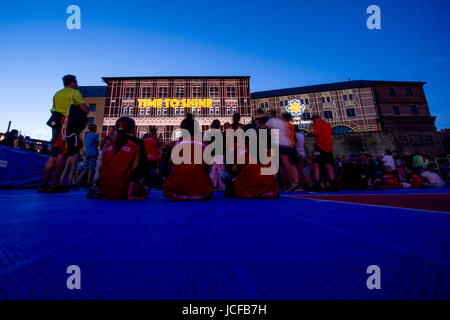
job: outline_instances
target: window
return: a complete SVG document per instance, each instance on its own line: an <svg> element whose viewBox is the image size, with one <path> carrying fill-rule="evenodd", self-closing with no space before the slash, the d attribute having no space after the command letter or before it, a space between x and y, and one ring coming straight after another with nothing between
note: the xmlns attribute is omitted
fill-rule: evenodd
<svg viewBox="0 0 450 320"><path fill-rule="evenodd" d="M127 115L127 107L123 107L123 115Z"/></svg>
<svg viewBox="0 0 450 320"><path fill-rule="evenodd" d="M227 87L227 97L236 97L236 87Z"/></svg>
<svg viewBox="0 0 450 320"><path fill-rule="evenodd" d="M408 137L406 136L399 136L399 140L401 145L405 145L405 146L409 145Z"/></svg>
<svg viewBox="0 0 450 320"><path fill-rule="evenodd" d="M133 107L129 107L129 115L133 115Z"/></svg>
<svg viewBox="0 0 450 320"><path fill-rule="evenodd" d="M184 96L184 87L176 87L175 97L178 98L183 98Z"/></svg>
<svg viewBox="0 0 450 320"><path fill-rule="evenodd" d="M283 107L284 106L284 102L282 101L280 101L280 107Z"/></svg>
<svg viewBox="0 0 450 320"><path fill-rule="evenodd" d="M354 117L356 116L355 109L347 109L346 112L347 112L347 116L350 117Z"/></svg>
<svg viewBox="0 0 450 320"><path fill-rule="evenodd" d="M327 119L333 119L333 115L332 111L325 111L324 114L324 118Z"/></svg>
<svg viewBox="0 0 450 320"><path fill-rule="evenodd" d="M322 103L325 103L325 97L322 97Z"/></svg>
<svg viewBox="0 0 450 320"><path fill-rule="evenodd" d="M416 115L418 114L417 108L418 107L414 106L409 107L411 108L411 114Z"/></svg>
<svg viewBox="0 0 450 320"><path fill-rule="evenodd" d="M395 90L392 88L389 89L389 94L391 97L395 97Z"/></svg>
<svg viewBox="0 0 450 320"><path fill-rule="evenodd" d="M145 109L143 108L139 108L140 110L140 115L144 115L145 111Z"/></svg>
<svg viewBox="0 0 450 320"><path fill-rule="evenodd" d="M185 109L184 108L180 108L180 115L184 115L185 111Z"/></svg>
<svg viewBox="0 0 450 320"><path fill-rule="evenodd" d="M264 108L264 103L261 103L260 106L260 108Z"/></svg>
<svg viewBox="0 0 450 320"><path fill-rule="evenodd" d="M345 101L349 100L348 99L347 95L343 95L343 100Z"/></svg>
<svg viewBox="0 0 450 320"><path fill-rule="evenodd" d="M161 98L166 98L168 95L168 88L166 87L159 87L158 90L158 97Z"/></svg>
<svg viewBox="0 0 450 320"><path fill-rule="evenodd" d="M150 98L151 96L151 87L143 87L142 90L142 98Z"/></svg>
<svg viewBox="0 0 450 320"><path fill-rule="evenodd" d="M227 110L227 114L231 114L231 109L228 105Z"/></svg>
<svg viewBox="0 0 450 320"><path fill-rule="evenodd" d="M96 110L96 104L90 104L89 107L89 111L91 112L95 112Z"/></svg>
<svg viewBox="0 0 450 320"><path fill-rule="evenodd" d="M210 97L215 98L219 97L219 87L210 87Z"/></svg>
<svg viewBox="0 0 450 320"><path fill-rule="evenodd" d="M134 87L129 87L125 88L125 98L133 98L134 96Z"/></svg>
<svg viewBox="0 0 450 320"><path fill-rule="evenodd" d="M201 115L202 111L202 108L199 107L197 110L197 114L200 115Z"/></svg>
<svg viewBox="0 0 450 320"><path fill-rule="evenodd" d="M95 123L95 118L91 117L90 117L88 121L89 126L90 125L94 125Z"/></svg>
<svg viewBox="0 0 450 320"><path fill-rule="evenodd" d="M195 115L196 113L196 109L197 108L193 107L192 107L191 111L192 109L192 114Z"/></svg>
<svg viewBox="0 0 450 320"><path fill-rule="evenodd" d="M147 107L146 110L146 115L150 115L150 107Z"/></svg>
<svg viewBox="0 0 450 320"><path fill-rule="evenodd" d="M216 107L216 113L218 116L219 112L219 107Z"/></svg>
<svg viewBox="0 0 450 320"><path fill-rule="evenodd" d="M353 95L351 93L349 96L349 100L353 100Z"/></svg>
<svg viewBox="0 0 450 320"><path fill-rule="evenodd" d="M354 131L350 128L346 126L337 126L333 128L332 132L334 135L345 134L354 133Z"/></svg>
<svg viewBox="0 0 450 320"><path fill-rule="evenodd" d="M409 97L413 96L412 89L411 88L407 88L406 91L407 96Z"/></svg>
<svg viewBox="0 0 450 320"><path fill-rule="evenodd" d="M268 109L269 105L266 101L265 106L266 109L267 107Z"/></svg>
<svg viewBox="0 0 450 320"><path fill-rule="evenodd" d="M302 115L302 119L305 121L311 120L311 113L307 112L309 113L305 113Z"/></svg>
<svg viewBox="0 0 450 320"><path fill-rule="evenodd" d="M157 108L157 115L161 115L161 108Z"/></svg>
<svg viewBox="0 0 450 320"><path fill-rule="evenodd" d="M305 104L307 104L308 106L309 102L309 99L307 99L309 98L305 99Z"/></svg>
<svg viewBox="0 0 450 320"><path fill-rule="evenodd" d="M213 108L209 108L210 112L210 115L213 115L214 113L214 109Z"/></svg>
<svg viewBox="0 0 450 320"><path fill-rule="evenodd" d="M393 106L393 111L395 115L400 115L400 110L398 106Z"/></svg>
<svg viewBox="0 0 450 320"><path fill-rule="evenodd" d="M179 109L178 108L174 108L174 114L177 115L178 115L178 111Z"/></svg>
<svg viewBox="0 0 450 320"><path fill-rule="evenodd" d="M425 136L425 138L424 136L425 144L430 146L434 145L433 137L431 136Z"/></svg>
<svg viewBox="0 0 450 320"><path fill-rule="evenodd" d="M326 98L326 99L329 104L331 102L331 98L329 97Z"/></svg>
<svg viewBox="0 0 450 320"><path fill-rule="evenodd" d="M200 98L202 96L202 92L201 87L193 87L193 89L192 94L193 98Z"/></svg>
<svg viewBox="0 0 450 320"><path fill-rule="evenodd" d="M237 113L237 107L233 107L233 114Z"/></svg>
<svg viewBox="0 0 450 320"><path fill-rule="evenodd" d="M411 135L410 138L411 144L414 146L421 146L423 145L422 136L418 135Z"/></svg>
<svg viewBox="0 0 450 320"><path fill-rule="evenodd" d="M166 115L167 115L167 107L164 107L163 110L163 114Z"/></svg>

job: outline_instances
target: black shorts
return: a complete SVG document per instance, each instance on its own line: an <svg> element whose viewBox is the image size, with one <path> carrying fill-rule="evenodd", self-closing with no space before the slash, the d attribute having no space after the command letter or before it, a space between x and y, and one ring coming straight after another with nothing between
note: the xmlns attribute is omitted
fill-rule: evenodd
<svg viewBox="0 0 450 320"><path fill-rule="evenodd" d="M329 164L334 165L334 160L333 153L331 152L326 152L322 150L316 146L314 150L314 155L312 160L313 162L314 163L322 165L325 164Z"/></svg>
<svg viewBox="0 0 450 320"><path fill-rule="evenodd" d="M295 164L296 164L298 160L296 151L294 148L283 146L281 146L279 147L280 155L287 155L292 163Z"/></svg>
<svg viewBox="0 0 450 320"><path fill-rule="evenodd" d="M78 135L74 135L72 136L67 138L67 151L66 155L69 156L73 156L79 152L80 148L80 143ZM51 157L57 157L60 153L61 155L62 151L61 148L57 147L54 146L54 141L51 148Z"/></svg>

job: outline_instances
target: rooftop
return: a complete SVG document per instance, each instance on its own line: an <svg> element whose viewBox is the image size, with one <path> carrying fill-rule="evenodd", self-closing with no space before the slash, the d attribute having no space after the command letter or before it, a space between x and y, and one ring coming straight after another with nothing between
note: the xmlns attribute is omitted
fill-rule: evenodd
<svg viewBox="0 0 450 320"><path fill-rule="evenodd" d="M317 92L341 90L351 89L355 88L370 87L375 85L394 84L415 84L424 85L426 82L396 81L388 81L366 80L357 80L353 81L350 81L315 85L273 90L255 92L251 94L251 99L257 99L280 96L284 96Z"/></svg>
<svg viewBox="0 0 450 320"><path fill-rule="evenodd" d="M79 90L81 93L83 97L106 97L107 91L107 86L79 86Z"/></svg>
<svg viewBox="0 0 450 320"><path fill-rule="evenodd" d="M250 79L250 76L132 76L130 77L102 77L102 79L106 82L109 80L136 80L157 79Z"/></svg>

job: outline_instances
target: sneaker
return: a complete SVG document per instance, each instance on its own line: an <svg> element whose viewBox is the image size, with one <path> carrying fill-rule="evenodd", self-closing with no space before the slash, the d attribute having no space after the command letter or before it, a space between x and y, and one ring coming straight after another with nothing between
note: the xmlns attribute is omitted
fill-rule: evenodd
<svg viewBox="0 0 450 320"><path fill-rule="evenodd" d="M92 188L90 188L86 196L86 198L91 199L104 199L104 197L100 192L97 186L94 185Z"/></svg>
<svg viewBox="0 0 450 320"><path fill-rule="evenodd" d="M299 187L298 186L297 184L293 184L289 186L285 189L285 192L292 192L297 191L295 190Z"/></svg>

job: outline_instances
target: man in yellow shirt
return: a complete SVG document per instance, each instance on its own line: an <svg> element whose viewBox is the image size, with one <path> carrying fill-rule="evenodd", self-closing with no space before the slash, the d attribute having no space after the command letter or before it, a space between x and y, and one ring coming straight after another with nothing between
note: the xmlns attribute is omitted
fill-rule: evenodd
<svg viewBox="0 0 450 320"><path fill-rule="evenodd" d="M52 144L51 157L46 163L42 185L39 187L38 192L42 193L46 192L55 193L68 192L63 188L59 187L59 178L64 168L67 156L72 156L77 153L79 148L77 136L68 137L66 141L62 141L62 135L61 131L67 112L72 104L82 109L86 114L90 111L87 105L86 105L82 96L78 89L78 85L76 77L72 75L65 75L63 79L64 88L56 93L53 98L53 105L51 112L57 115L52 119L56 119L52 125ZM54 172L50 188L48 184L53 168Z"/></svg>

